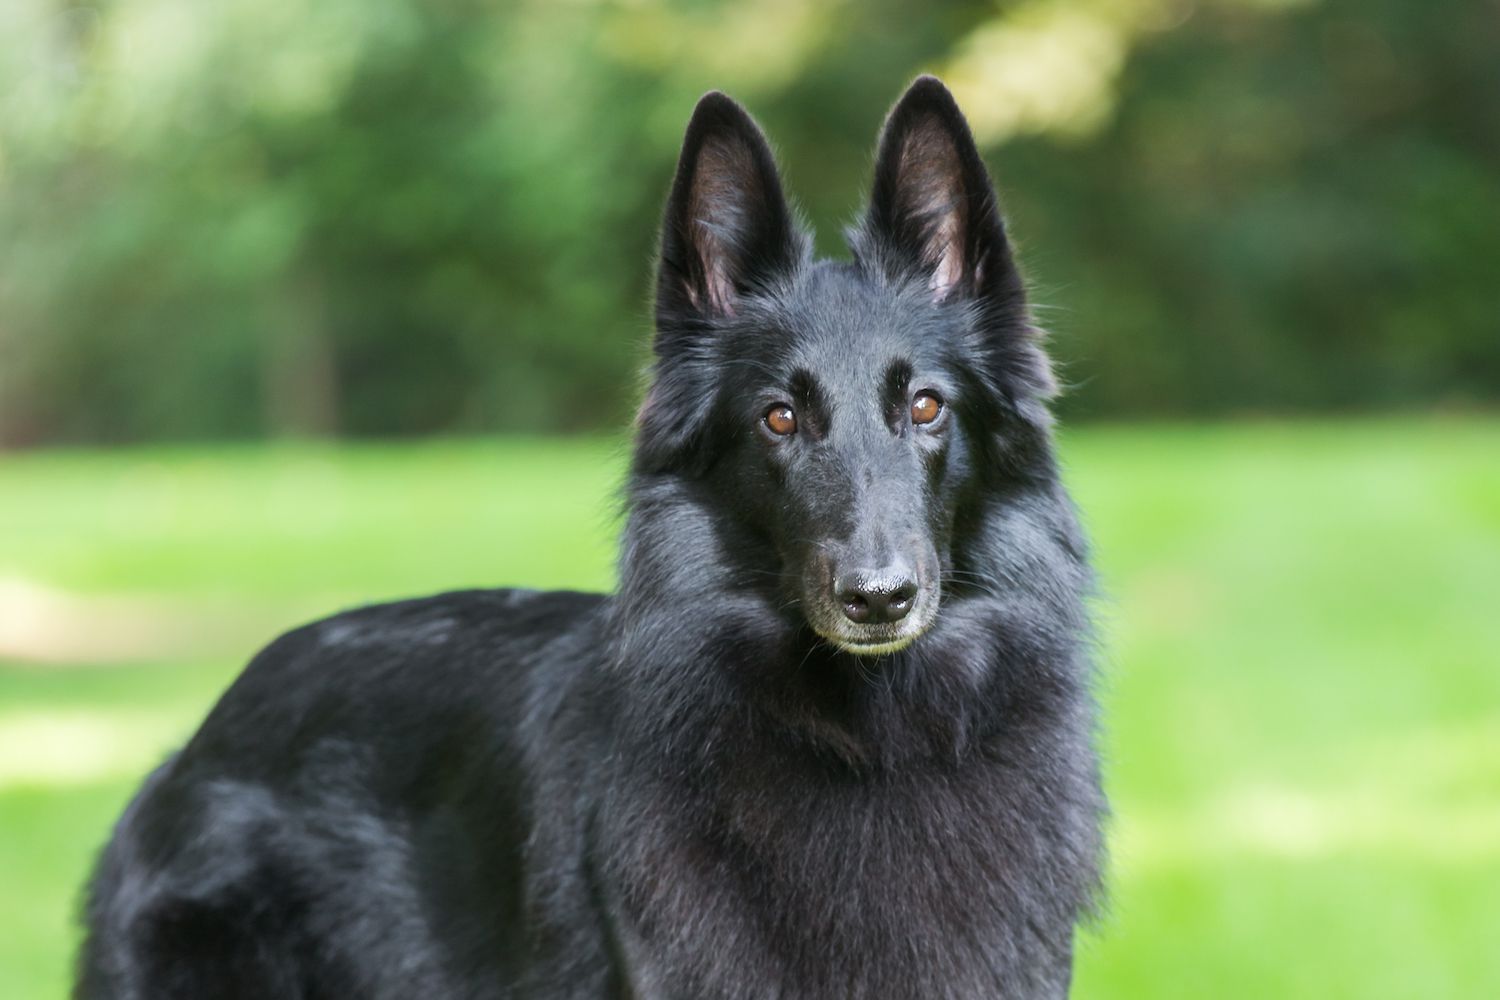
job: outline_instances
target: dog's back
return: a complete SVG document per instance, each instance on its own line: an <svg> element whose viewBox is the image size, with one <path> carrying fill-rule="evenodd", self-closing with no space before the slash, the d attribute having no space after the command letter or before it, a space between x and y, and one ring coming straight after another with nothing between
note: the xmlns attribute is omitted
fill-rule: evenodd
<svg viewBox="0 0 1500 1000"><path fill-rule="evenodd" d="M534 803L556 735L568 728L557 716L598 657L599 595L475 590L356 610L287 633L258 655L218 704L191 743L153 773L120 820L93 880L78 992L79 998L268 997L499 997L523 966L514 941L496 931L524 923L521 853L537 811ZM542 788L543 795L567 794L573 789ZM483 977L453 972L484 969Z"/></svg>

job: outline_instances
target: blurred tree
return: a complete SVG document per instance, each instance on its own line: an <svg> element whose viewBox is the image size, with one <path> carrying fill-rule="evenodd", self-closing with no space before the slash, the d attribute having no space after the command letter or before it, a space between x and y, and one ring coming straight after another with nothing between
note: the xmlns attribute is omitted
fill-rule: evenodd
<svg viewBox="0 0 1500 1000"><path fill-rule="evenodd" d="M1204 413L1490 402L1500 399L1500 285L1494 264L1500 246L1500 103L1485 95L1500 94L1500 16L1478 4L1436 8L1400 0L1334 0L1269 14L1255 4L1204 4L1179 25L1142 36L1119 81L1115 113L1076 147L1034 137L1009 144L1000 159L1020 202L1020 231L1040 252L1035 269L1065 311L1049 318L1060 331L1070 375L1083 383L1073 405L1092 413Z"/></svg>
<svg viewBox="0 0 1500 1000"><path fill-rule="evenodd" d="M702 90L721 86L748 101L770 128L825 252L839 252L838 229L855 214L880 114L914 72L937 69L953 83L988 148L1074 391L1066 405L1089 414L1206 413L1492 401L1500 394L1500 313L1494 269L1500 236L1500 20L1486 4L1431 6L1412 0L1052 0L930 3L917 18L904 3L752 0L545 3L458 0L121 0L81 6L18 0L0 8L0 443L575 428L614 424L630 405L648 326L648 277L658 209L688 109Z"/></svg>

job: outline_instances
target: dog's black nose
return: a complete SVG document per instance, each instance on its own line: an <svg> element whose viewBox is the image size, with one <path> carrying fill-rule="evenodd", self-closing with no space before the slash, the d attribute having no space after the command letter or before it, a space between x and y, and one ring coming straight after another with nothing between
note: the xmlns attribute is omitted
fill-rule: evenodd
<svg viewBox="0 0 1500 1000"><path fill-rule="evenodd" d="M904 571L887 570L878 572L856 572L840 577L836 591L837 598L848 620L861 624L874 624L895 622L905 617L912 607L918 590L916 582Z"/></svg>

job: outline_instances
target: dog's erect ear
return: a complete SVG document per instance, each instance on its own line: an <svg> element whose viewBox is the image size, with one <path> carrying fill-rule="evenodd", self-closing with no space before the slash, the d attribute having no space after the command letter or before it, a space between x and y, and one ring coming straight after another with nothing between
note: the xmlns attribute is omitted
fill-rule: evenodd
<svg viewBox="0 0 1500 1000"><path fill-rule="evenodd" d="M864 226L865 235L877 244L886 269L923 278L938 301L957 296L1021 296L1022 282L1015 268L992 184L963 115L948 89L936 77L922 76L915 81L889 113L879 141L871 200Z"/></svg>
<svg viewBox="0 0 1500 1000"><path fill-rule="evenodd" d="M851 234L856 255L864 266L877 268L895 282L921 281L935 302L962 301L974 308L985 349L976 370L996 398L1021 396L1040 401L1055 395L1056 385L1027 306L1024 282L1013 257L993 187L968 126L950 91L935 77L923 76L914 82L889 113L879 141L870 205L862 226ZM1045 410L1032 409L1038 419L1045 419Z"/></svg>
<svg viewBox="0 0 1500 1000"><path fill-rule="evenodd" d="M745 297L791 273L807 256L809 244L787 205L771 150L759 127L741 106L722 93L710 92L700 100L689 123L663 222L656 294L656 359L650 388L638 414L637 463L647 471L699 469L710 459L702 445L715 402L715 385L694 343L741 310Z"/></svg>
<svg viewBox="0 0 1500 1000"><path fill-rule="evenodd" d="M712 91L699 100L688 127L663 222L656 305L659 326L686 319L710 319L735 315L740 297L795 267L806 245L788 208L770 147L758 126L740 105L722 93Z"/></svg>

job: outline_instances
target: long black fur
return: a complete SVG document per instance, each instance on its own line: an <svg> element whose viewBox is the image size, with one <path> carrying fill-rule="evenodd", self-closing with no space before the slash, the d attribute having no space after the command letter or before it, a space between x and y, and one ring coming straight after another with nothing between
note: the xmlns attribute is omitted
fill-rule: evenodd
<svg viewBox="0 0 1500 1000"><path fill-rule="evenodd" d="M813 262L759 128L734 101L708 94L690 122L663 226L653 380L639 417L617 594L465 592L353 611L290 632L259 653L183 750L151 776L120 821L92 881L76 996L85 1000L201 998L1029 998L1067 995L1075 925L1090 911L1099 879L1102 802L1092 737L1085 545L1054 463L1046 402L1052 385L986 171L954 101L938 80L919 78L890 114L880 142L869 212L852 234L853 263ZM903 572L918 589L908 618L889 625L857 625L840 608L839 579ZM909 405L919 390L942 399L942 417L917 427ZM797 432L777 436L761 420L773 405L795 410Z"/></svg>

